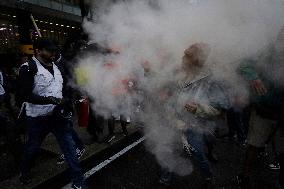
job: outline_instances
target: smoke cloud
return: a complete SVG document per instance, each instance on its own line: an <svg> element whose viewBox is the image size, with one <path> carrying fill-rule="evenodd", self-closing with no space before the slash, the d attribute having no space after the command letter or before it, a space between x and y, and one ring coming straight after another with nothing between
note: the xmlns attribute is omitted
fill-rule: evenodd
<svg viewBox="0 0 284 189"><path fill-rule="evenodd" d="M215 78L228 84L232 94L243 92L246 88L241 79L237 76L236 71L241 61L248 57L255 57L265 52L276 39L277 35L284 23L284 0L179 0L174 1L170 0L131 0L127 1L97 1L93 6L94 14L93 21L85 20L83 24L84 29L92 43L97 43L107 48L114 48L120 53L107 54L90 53L78 59L78 67L85 70L88 82L82 87L94 100L92 105L96 112L107 117L113 114L120 114L133 117L134 121L139 118L143 120L145 126L144 130L148 137L146 146L157 158L161 166L183 175L188 174L192 171L191 163L179 156L175 149L179 146L180 132L171 126L176 124L171 116L175 110L175 105L162 105L157 98L162 87L170 83L174 91L174 84L178 77L176 70L180 68L184 50L196 42L202 42L210 45L211 51L206 64L211 70ZM150 74L145 76L145 68L151 70ZM129 91L124 90L125 84L132 89ZM140 112L135 111L140 104Z"/></svg>

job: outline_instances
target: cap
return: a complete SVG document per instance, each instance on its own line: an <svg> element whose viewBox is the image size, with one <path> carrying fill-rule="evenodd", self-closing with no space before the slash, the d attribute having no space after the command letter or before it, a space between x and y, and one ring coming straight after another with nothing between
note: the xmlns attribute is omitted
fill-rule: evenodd
<svg viewBox="0 0 284 189"><path fill-rule="evenodd" d="M38 49L40 50L44 49L48 51L57 51L58 49L58 48L51 40L47 39L43 39L45 38L41 39L40 39L34 42L34 49Z"/></svg>

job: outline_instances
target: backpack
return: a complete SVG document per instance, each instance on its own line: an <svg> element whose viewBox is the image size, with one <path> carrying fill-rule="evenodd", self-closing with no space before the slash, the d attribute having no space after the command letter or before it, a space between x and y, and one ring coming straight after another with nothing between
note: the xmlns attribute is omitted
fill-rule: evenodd
<svg viewBox="0 0 284 189"><path fill-rule="evenodd" d="M30 76L33 77L29 79L34 80L34 77L38 71L37 66L34 60L30 60L26 63L28 63L28 71L33 74L30 74ZM20 86L15 92L15 99L16 105L17 107L21 107L24 102L24 101L21 94L20 93ZM17 83L19 83L19 79L20 79L18 75L17 79ZM21 69L21 68L23 65L19 68Z"/></svg>

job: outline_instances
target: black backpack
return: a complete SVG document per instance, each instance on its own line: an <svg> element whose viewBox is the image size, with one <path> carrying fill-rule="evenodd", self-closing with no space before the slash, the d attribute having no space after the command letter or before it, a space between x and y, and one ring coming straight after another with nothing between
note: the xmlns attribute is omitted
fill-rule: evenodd
<svg viewBox="0 0 284 189"><path fill-rule="evenodd" d="M37 66L34 60L29 60L28 63L28 71L33 74L30 74L30 76L33 77L29 79L34 80L34 77L38 71ZM16 106L21 107L24 101L22 97L22 96L19 91L20 90L20 86L15 92L16 92L15 97ZM20 79L18 75L17 82L18 83L19 83L18 80Z"/></svg>

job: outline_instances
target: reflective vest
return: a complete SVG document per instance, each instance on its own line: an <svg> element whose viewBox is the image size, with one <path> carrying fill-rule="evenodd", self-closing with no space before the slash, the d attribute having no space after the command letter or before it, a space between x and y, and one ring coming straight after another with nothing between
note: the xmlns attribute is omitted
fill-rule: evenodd
<svg viewBox="0 0 284 189"><path fill-rule="evenodd" d="M33 93L36 95L42 96L46 97L51 96L58 98L62 98L63 80L61 73L57 66L53 63L53 65L54 75L52 75L47 69L46 70L34 56L33 59L36 64L37 68L37 72L34 77L34 84ZM53 110L54 109L56 105L51 104L43 105L28 103L26 103L26 115L32 117L43 116L52 114Z"/></svg>

